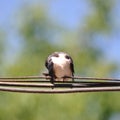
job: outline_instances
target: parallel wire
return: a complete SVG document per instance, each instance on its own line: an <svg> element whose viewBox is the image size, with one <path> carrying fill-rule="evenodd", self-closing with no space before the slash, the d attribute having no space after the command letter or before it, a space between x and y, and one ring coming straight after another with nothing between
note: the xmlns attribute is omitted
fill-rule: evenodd
<svg viewBox="0 0 120 120"><path fill-rule="evenodd" d="M30 79L46 79L47 80L50 79L51 77L48 76L19 76L19 77L0 77L0 81L3 81L4 80L4 81L6 80L6 81L16 81L16 82L18 81L21 82L25 80L25 81L29 81L27 79L31 80ZM107 81L120 81L120 78L101 78L101 77L100 78L97 78L97 77L79 77L79 76L74 76L74 77L66 77L66 78L71 78L71 79L79 79L79 80L101 80L101 81L104 81L107 80ZM20 79L22 79L21 81ZM26 80L25 79L26 79ZM20 80L20 81L19 80ZM32 82L32 81L31 82Z"/></svg>
<svg viewBox="0 0 120 120"><path fill-rule="evenodd" d="M99 87L89 88L85 88L71 89L61 89L63 90L57 89L38 89L24 88L18 88L4 87L0 87L0 91L14 92L25 93L39 93L46 94L44 93L48 94L52 94L63 93L71 93L86 92L98 92L113 91L120 91L120 87L101 87L97 88Z"/></svg>
<svg viewBox="0 0 120 120"><path fill-rule="evenodd" d="M77 76L73 77L68 77L72 79L76 79L78 80L70 81L64 81L66 82L60 81L55 81L55 83L53 84L50 83L50 77L48 76L20 76L18 77L0 77L0 91L16 92L29 93L68 93L85 92L94 92L111 91L120 91L120 79L114 78L105 78L87 77L81 77Z"/></svg>

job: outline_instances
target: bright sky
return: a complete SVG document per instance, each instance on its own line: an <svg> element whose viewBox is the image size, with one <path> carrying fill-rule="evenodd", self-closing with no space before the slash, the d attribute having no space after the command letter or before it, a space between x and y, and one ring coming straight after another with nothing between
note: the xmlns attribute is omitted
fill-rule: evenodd
<svg viewBox="0 0 120 120"><path fill-rule="evenodd" d="M71 30L76 28L80 23L84 22L83 19L83 17L89 13L91 11L90 6L86 1L88 0L50 0L52 1L46 0L42 1L42 0L20 0L10 0L12 1L6 0L1 0L0 5L0 28L1 28L6 31L7 31L8 35L8 39L13 42L11 42L11 45L13 49L14 50L18 48L17 43L15 43L15 39L19 39L14 34L13 30L11 26L11 22L13 25L14 21L14 16L25 3L25 5L30 4L37 3L47 5L49 9L48 11L51 17L55 19L59 24L64 26L67 28L71 29ZM120 33L119 35L120 27L120 7L119 9L120 1L118 0L116 0L117 2L115 9L113 11L113 18L115 26L113 33L109 36L111 37L102 38L98 38L99 42L97 43L102 45L101 46L106 52L106 54L110 60L114 60L120 63L120 52L119 54L120 48ZM14 42L14 44L12 43Z"/></svg>

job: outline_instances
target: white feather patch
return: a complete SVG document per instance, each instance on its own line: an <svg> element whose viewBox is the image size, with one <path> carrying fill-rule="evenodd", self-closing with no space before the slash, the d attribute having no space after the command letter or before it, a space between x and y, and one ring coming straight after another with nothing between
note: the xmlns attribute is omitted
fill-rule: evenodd
<svg viewBox="0 0 120 120"><path fill-rule="evenodd" d="M72 76L72 72L70 68L70 61L71 63L70 59L66 59L64 54L59 54L59 57L54 57L50 58L52 59L54 71L57 78L57 80L63 80L61 78L65 76Z"/></svg>

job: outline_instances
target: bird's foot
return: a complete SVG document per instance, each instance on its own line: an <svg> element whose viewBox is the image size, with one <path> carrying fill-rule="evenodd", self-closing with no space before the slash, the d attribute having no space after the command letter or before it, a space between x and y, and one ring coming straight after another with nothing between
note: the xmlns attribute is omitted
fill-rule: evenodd
<svg viewBox="0 0 120 120"><path fill-rule="evenodd" d="M50 79L50 81L52 85L52 89L54 89L54 79L52 79L54 78Z"/></svg>

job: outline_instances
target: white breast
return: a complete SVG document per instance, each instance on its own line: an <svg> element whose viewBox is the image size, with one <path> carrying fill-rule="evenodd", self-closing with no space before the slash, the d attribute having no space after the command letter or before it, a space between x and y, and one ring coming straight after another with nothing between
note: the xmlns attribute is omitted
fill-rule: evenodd
<svg viewBox="0 0 120 120"><path fill-rule="evenodd" d="M65 76L72 76L72 72L70 68L70 60L69 59L65 59L65 57L61 55L60 57L52 57L53 66L55 74L58 79L56 80L63 80L60 78L63 78Z"/></svg>

